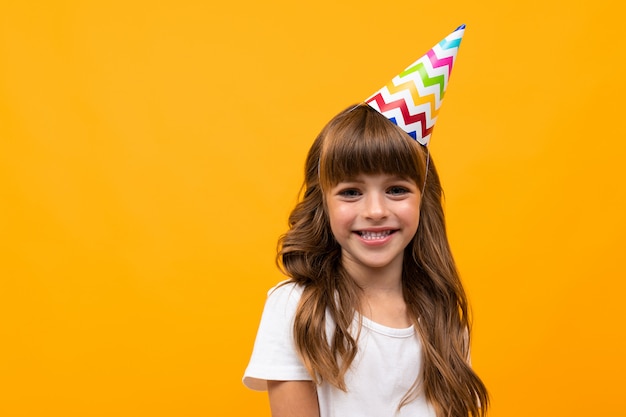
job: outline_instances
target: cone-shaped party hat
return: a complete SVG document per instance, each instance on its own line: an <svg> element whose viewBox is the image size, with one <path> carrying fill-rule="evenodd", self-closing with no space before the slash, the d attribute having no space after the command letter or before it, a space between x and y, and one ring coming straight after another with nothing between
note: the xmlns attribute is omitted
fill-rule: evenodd
<svg viewBox="0 0 626 417"><path fill-rule="evenodd" d="M452 69L466 26L462 25L436 45L429 51L369 98L365 102L404 130L414 139L423 145L428 144L449 80Z"/></svg>

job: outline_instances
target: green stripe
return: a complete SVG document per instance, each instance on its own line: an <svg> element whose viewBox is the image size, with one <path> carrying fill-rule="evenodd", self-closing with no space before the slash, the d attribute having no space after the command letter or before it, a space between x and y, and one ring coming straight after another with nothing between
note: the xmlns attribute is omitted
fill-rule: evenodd
<svg viewBox="0 0 626 417"><path fill-rule="evenodd" d="M439 85L440 89L440 99L443 99L444 93L444 85L445 79L443 75L439 75L434 77L430 77L423 63L420 62L416 65L408 68L398 75L401 78L415 72L419 72L421 78L424 86L428 87L431 86Z"/></svg>

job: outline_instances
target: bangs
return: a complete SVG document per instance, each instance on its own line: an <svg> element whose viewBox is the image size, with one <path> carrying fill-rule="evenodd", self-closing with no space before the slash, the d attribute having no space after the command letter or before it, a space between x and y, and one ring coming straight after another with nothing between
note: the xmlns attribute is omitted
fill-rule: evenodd
<svg viewBox="0 0 626 417"><path fill-rule="evenodd" d="M425 156L420 144L374 109L366 105L359 105L341 113L327 125L323 133L324 137L319 163L319 179L323 189L328 189L343 181L356 178L361 174L389 174L413 180L421 188L424 179L425 169Z"/></svg>

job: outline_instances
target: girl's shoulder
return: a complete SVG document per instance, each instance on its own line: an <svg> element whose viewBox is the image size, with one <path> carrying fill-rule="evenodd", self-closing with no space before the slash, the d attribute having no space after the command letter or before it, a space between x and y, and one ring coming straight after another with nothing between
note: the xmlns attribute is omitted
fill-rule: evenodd
<svg viewBox="0 0 626 417"><path fill-rule="evenodd" d="M267 292L267 304L291 306L294 307L298 304L304 290L304 286L296 283L291 280L285 280L278 283Z"/></svg>

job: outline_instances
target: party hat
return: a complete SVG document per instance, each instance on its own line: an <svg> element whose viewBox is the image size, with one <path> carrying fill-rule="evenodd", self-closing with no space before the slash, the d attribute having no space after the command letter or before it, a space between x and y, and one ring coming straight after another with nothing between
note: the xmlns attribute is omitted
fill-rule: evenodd
<svg viewBox="0 0 626 417"><path fill-rule="evenodd" d="M466 26L462 25L436 45L429 51L369 98L365 102L404 130L414 139L423 145L428 144L449 80L452 69Z"/></svg>

